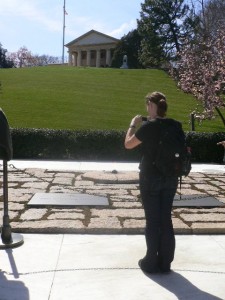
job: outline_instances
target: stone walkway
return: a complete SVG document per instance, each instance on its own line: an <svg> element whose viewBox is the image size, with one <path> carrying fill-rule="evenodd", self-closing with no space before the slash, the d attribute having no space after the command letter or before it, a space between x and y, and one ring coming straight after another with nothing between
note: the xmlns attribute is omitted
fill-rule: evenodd
<svg viewBox="0 0 225 300"><path fill-rule="evenodd" d="M32 233L105 233L138 234L144 232L145 223L144 214L140 198L138 186L138 172L117 172L116 170L111 172L97 171L83 172L59 171L40 169L17 169L9 165L8 170L9 215L10 219L10 223L13 232ZM225 178L224 174L206 173L198 173L192 172L188 177L183 179L182 190L182 197L193 194L201 196L206 194L215 198L224 203L224 206L219 208L173 208L173 221L176 234L225 234ZM105 207L82 206L70 208L58 208L54 207L36 208L30 208L28 203L35 193L84 193L101 196L106 196L109 201L109 206ZM2 172L0 172L0 217L2 221L3 209L3 201Z"/></svg>

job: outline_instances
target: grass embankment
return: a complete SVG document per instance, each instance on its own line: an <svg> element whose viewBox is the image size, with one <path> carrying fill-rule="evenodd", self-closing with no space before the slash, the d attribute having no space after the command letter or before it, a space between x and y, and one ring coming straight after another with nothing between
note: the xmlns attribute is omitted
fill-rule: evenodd
<svg viewBox="0 0 225 300"><path fill-rule="evenodd" d="M113 129L126 130L131 118L137 114L146 114L145 109L144 98L147 93L157 90L166 94L169 106L168 116L180 120L183 124L184 130L190 130L190 119L189 114L196 107L197 103L193 97L184 93L177 88L175 83L165 72L158 70L135 70L84 68L80 68L57 66L52 67L41 67L17 69L0 69L0 80L2 84L2 93L0 96L0 106L6 114L11 127L16 127L62 129L71 129L75 130L80 129ZM224 131L223 125L219 118L215 120L205 122L200 126L196 124L196 131Z"/></svg>

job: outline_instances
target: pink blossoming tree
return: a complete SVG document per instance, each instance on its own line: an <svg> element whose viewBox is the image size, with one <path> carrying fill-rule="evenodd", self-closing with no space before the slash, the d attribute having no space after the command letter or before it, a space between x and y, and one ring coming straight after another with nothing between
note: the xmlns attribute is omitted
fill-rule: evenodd
<svg viewBox="0 0 225 300"><path fill-rule="evenodd" d="M212 119L215 115L215 110L219 114L225 127L225 120L221 112L221 108L225 106L225 27L221 26L214 34L214 36L209 36L198 40L186 42L186 43L179 55L179 60L177 68L177 72L178 86L185 92L193 94L202 104L203 110L196 109L194 112L197 119L201 120L206 119Z"/></svg>

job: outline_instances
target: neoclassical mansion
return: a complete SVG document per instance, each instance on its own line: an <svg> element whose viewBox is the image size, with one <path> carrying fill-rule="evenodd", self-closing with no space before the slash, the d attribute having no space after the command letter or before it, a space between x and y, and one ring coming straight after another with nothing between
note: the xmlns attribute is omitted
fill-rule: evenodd
<svg viewBox="0 0 225 300"><path fill-rule="evenodd" d="M68 48L69 58L68 64L71 66L80 66L101 67L106 67L111 66L112 52L115 47L116 47L119 40L110 36L94 30L92 30L70 42L65 45Z"/></svg>

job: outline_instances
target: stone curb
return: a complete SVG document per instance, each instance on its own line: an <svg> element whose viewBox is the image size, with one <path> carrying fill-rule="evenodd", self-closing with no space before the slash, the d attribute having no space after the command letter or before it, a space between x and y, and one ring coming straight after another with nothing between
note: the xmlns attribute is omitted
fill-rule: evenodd
<svg viewBox="0 0 225 300"><path fill-rule="evenodd" d="M13 232L28 233L64 233L95 234L143 234L145 225L144 213L140 198L138 186L138 172L98 172L83 172L60 171L37 169L21 169L9 168L8 177L9 187L8 191L9 195L9 210L10 224ZM176 234L225 234L225 179L224 174L196 173L190 173L189 176L183 179L182 188L182 196L194 194L201 195L206 194L215 198L224 203L223 207L209 208L173 208L173 219L174 229ZM55 207L33 208L29 207L28 203L35 193L84 193L107 197L109 201L109 207L77 206L79 207L59 208ZM2 220L3 213L2 178L1 172L0 183L0 220Z"/></svg>

